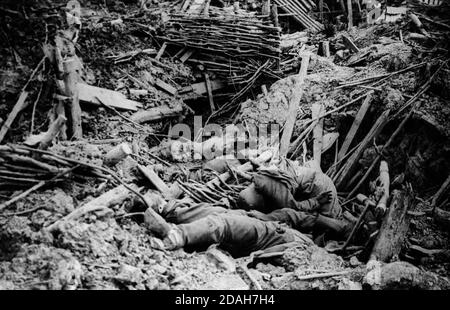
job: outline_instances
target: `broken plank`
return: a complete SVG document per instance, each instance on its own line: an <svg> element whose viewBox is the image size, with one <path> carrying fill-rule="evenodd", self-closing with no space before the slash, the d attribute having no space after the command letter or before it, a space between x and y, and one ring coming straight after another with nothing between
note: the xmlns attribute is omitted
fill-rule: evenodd
<svg viewBox="0 0 450 310"><path fill-rule="evenodd" d="M137 123L142 123L159 120L167 117L171 117L178 116L183 110L182 106L179 105L179 106L172 108L166 106L162 106L143 111L140 111L134 114L130 117L131 120Z"/></svg>
<svg viewBox="0 0 450 310"><path fill-rule="evenodd" d="M79 92L79 98L81 102L93 104L99 106L102 104L95 98L97 97L108 106L123 110L137 111L140 108L142 108L142 104L139 102L127 99L123 94L115 91L86 84L82 83L78 83L77 85ZM63 88L62 80L57 82L59 89Z"/></svg>
<svg viewBox="0 0 450 310"><path fill-rule="evenodd" d="M182 93L194 92L198 95L203 95L207 93L207 89L205 84L204 82L200 82L198 83L192 84L189 86L181 88L179 92ZM227 85L224 81L218 80L210 80L211 86L212 91L218 90L223 88Z"/></svg>
<svg viewBox="0 0 450 310"><path fill-rule="evenodd" d="M303 86L304 80L306 76L310 58L310 54L305 54L302 58L301 66L297 81L290 100L288 111L287 118L281 139L280 144L280 157L286 156L288 151L292 134L297 116L297 112L303 92Z"/></svg>
<svg viewBox="0 0 450 310"><path fill-rule="evenodd" d="M183 63L187 61L193 54L195 50L193 49L188 49L180 58L181 63Z"/></svg>
<svg viewBox="0 0 450 310"><path fill-rule="evenodd" d="M161 89L172 95L174 95L177 93L177 89L171 85L159 79L156 79L155 82L155 86L156 86Z"/></svg>
<svg viewBox="0 0 450 310"><path fill-rule="evenodd" d="M372 92L369 92L366 98L360 108L345 139L343 144L338 154L338 161L342 159L346 154L351 144L352 143L356 133L358 130L364 117L370 106L371 101L372 97Z"/></svg>
<svg viewBox="0 0 450 310"><path fill-rule="evenodd" d="M23 91L20 95L18 100L12 110L8 116L1 129L0 130L0 143L1 143L9 129L19 113L25 108L26 104L26 100L28 96L29 93L27 91Z"/></svg>
<svg viewBox="0 0 450 310"><path fill-rule="evenodd" d="M320 166L321 162L321 158L323 141L323 118L320 118L313 130L313 136L314 140L313 147L313 157L317 164ZM314 103L311 108L312 118L317 118L322 117L320 116L324 114L324 109L323 105L318 103Z"/></svg>
<svg viewBox="0 0 450 310"><path fill-rule="evenodd" d="M165 50L167 46L167 42L164 42L162 46L155 57L155 60L159 61L165 51Z"/></svg>
<svg viewBox="0 0 450 310"><path fill-rule="evenodd" d="M161 192L164 197L168 199L171 198L170 191L170 189L164 182L154 171L151 167L147 166L147 167L140 165L138 165L138 168L142 173L155 187L159 192Z"/></svg>
<svg viewBox="0 0 450 310"><path fill-rule="evenodd" d="M86 84L82 83L78 83L79 92L79 96L81 101L97 105L101 105L96 98L97 97L99 98L107 105L118 109L136 111L140 108L142 108L142 103L127 99L124 95L120 93L115 91Z"/></svg>
<svg viewBox="0 0 450 310"><path fill-rule="evenodd" d="M356 53L358 53L360 51L359 49L349 37L345 35L342 35L343 42L347 48Z"/></svg>

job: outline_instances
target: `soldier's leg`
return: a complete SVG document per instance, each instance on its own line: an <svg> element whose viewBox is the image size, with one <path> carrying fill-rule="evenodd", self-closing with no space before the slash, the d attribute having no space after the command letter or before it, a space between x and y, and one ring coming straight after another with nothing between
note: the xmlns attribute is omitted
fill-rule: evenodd
<svg viewBox="0 0 450 310"><path fill-rule="evenodd" d="M321 205L320 208L320 212L321 214L329 217L336 218L340 217L342 210L339 204L336 188L332 180L326 174L321 174L316 176L314 184L314 190L313 194L317 195L321 193L321 192L325 192L330 191L332 195L332 199L329 203Z"/></svg>
<svg viewBox="0 0 450 310"><path fill-rule="evenodd" d="M232 210L230 210L220 206L203 203L198 204L184 203L177 203L175 202L169 207L167 209L163 214L166 220L169 222L177 224L186 223L190 223L197 220L205 217L209 215L226 213Z"/></svg>
<svg viewBox="0 0 450 310"><path fill-rule="evenodd" d="M284 223L292 228L297 230L303 233L308 233L312 231L315 226L318 215L317 213L310 213L301 211L297 211L289 208L284 208L276 210L266 214L260 212L258 213L254 211L249 212L250 216L266 221L274 221Z"/></svg>
<svg viewBox="0 0 450 310"><path fill-rule="evenodd" d="M258 174L254 176L254 182L256 191L260 193L266 200L266 206L270 211L283 208L290 208L295 209L297 204L292 192L292 189L288 187L285 183L280 181L275 178L270 177L265 175L260 175Z"/></svg>
<svg viewBox="0 0 450 310"><path fill-rule="evenodd" d="M204 246L216 243L235 256L240 256L247 255L252 252L276 245L299 240L296 236L299 232L294 232L289 229L285 229L273 222L264 222L257 219L239 215L231 214L222 214L218 215L212 215L188 224L177 225L183 234L186 245L200 245Z"/></svg>
<svg viewBox="0 0 450 310"><path fill-rule="evenodd" d="M238 205L240 209L247 210L257 210L262 211L266 210L266 207L264 197L256 190L255 185L253 183L239 193L238 201Z"/></svg>
<svg viewBox="0 0 450 310"><path fill-rule="evenodd" d="M267 214L255 211L250 211L248 215L266 221L276 221L284 223L297 230L303 233L309 233L311 232L315 235L328 232L332 236L338 239L346 238L350 231L351 225L345 221L332 218L316 213L311 213L284 208L285 209L279 209Z"/></svg>

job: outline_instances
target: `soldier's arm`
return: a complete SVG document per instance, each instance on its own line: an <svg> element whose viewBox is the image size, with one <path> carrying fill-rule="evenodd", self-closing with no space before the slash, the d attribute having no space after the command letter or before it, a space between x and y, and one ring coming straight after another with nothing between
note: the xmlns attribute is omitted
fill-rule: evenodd
<svg viewBox="0 0 450 310"><path fill-rule="evenodd" d="M315 198L311 198L306 200L300 201L296 201L295 205L295 209L296 209L300 211L313 211L319 207L320 205L317 199Z"/></svg>

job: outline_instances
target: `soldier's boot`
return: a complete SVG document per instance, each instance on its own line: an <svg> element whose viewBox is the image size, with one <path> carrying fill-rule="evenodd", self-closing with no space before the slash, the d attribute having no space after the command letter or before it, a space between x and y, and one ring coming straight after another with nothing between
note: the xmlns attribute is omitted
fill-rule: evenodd
<svg viewBox="0 0 450 310"><path fill-rule="evenodd" d="M178 249L184 247L185 243L185 239L184 235L182 231L178 226L173 224L172 228L164 239L163 242L165 246L165 248L169 250L173 250Z"/></svg>
<svg viewBox="0 0 450 310"><path fill-rule="evenodd" d="M155 234L158 238L164 239L168 234L172 227L165 219L151 208L148 208L144 213L144 221L150 231Z"/></svg>
<svg viewBox="0 0 450 310"><path fill-rule="evenodd" d="M350 234L352 229L352 224L345 221L340 220L325 216L319 214L316 220L315 224L315 228L318 230L331 233L331 235L339 239L346 240Z"/></svg>

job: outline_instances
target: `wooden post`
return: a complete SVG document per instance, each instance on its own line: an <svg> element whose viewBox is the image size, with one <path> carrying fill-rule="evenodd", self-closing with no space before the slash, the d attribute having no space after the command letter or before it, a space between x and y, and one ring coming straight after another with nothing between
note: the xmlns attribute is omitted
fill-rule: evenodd
<svg viewBox="0 0 450 310"><path fill-rule="evenodd" d="M209 16L209 12L210 4L211 0L206 0L206 1L203 13L205 16Z"/></svg>
<svg viewBox="0 0 450 310"><path fill-rule="evenodd" d="M327 40L322 42L322 48L324 57L328 57L327 58L331 56L330 52L329 41L328 42Z"/></svg>
<svg viewBox="0 0 450 310"><path fill-rule="evenodd" d="M346 7L344 1L345 0L339 0L340 5L343 13L344 15L346 12Z"/></svg>
<svg viewBox="0 0 450 310"><path fill-rule="evenodd" d="M348 14L348 30L349 30L353 27L353 23L352 6L352 0L347 0Z"/></svg>
<svg viewBox="0 0 450 310"><path fill-rule="evenodd" d="M270 14L271 6L271 2L270 0L266 0L263 4L262 9L262 15L264 15L269 16Z"/></svg>
<svg viewBox="0 0 450 310"><path fill-rule="evenodd" d="M297 81L290 100L287 119L285 125L280 143L280 157L286 156L288 151L292 134L297 116L297 112L303 92L303 86L304 80L306 76L310 58L310 54L305 54L302 58L301 66Z"/></svg>
<svg viewBox="0 0 450 310"><path fill-rule="evenodd" d="M63 63L64 71L64 79L66 96L71 98L69 106L70 110L70 115L71 129L72 139L82 139L82 129L81 122L82 124L81 113L81 109L79 103L79 93L77 85L78 83L78 75L76 69L76 64L77 62L73 56Z"/></svg>
<svg viewBox="0 0 450 310"><path fill-rule="evenodd" d="M276 3L271 6L271 10L273 22L275 27L279 27L278 9L277 4Z"/></svg>

